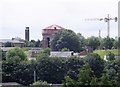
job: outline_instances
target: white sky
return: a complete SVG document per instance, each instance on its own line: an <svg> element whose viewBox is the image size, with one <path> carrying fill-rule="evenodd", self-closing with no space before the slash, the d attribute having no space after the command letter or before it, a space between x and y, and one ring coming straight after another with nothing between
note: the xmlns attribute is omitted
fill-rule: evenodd
<svg viewBox="0 0 120 87"><path fill-rule="evenodd" d="M40 39L41 41L42 37L42 29L49 26L53 24L56 24L65 28L70 29L76 32L76 33L80 33L85 37L94 36L98 36L98 32L100 28L101 32L101 36L103 37L106 37L107 33L107 23L103 21L86 21L83 19L92 18L103 18L107 17L107 14L110 14L110 17L113 18L118 16L118 1L120 0L0 0L0 39L3 38L11 39L13 37L20 37L24 39L24 31L26 26L30 27L30 39L36 39L34 40ZM118 23L112 20L110 23L110 36L114 38L114 37L118 36Z"/></svg>

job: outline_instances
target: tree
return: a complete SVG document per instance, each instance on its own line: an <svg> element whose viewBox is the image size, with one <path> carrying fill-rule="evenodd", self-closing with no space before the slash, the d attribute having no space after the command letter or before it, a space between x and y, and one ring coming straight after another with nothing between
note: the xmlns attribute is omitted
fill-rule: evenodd
<svg viewBox="0 0 120 87"><path fill-rule="evenodd" d="M111 49L113 47L114 39L109 37L105 38L103 40L103 46L107 49Z"/></svg>
<svg viewBox="0 0 120 87"><path fill-rule="evenodd" d="M118 40L115 40L113 44L114 48L117 49L118 47Z"/></svg>
<svg viewBox="0 0 120 87"><path fill-rule="evenodd" d="M39 81L32 83L32 86L45 86L49 87L50 84L45 81L43 81L39 80Z"/></svg>
<svg viewBox="0 0 120 87"><path fill-rule="evenodd" d="M44 49L43 53L45 53L49 55L50 55L51 49L49 48L44 48L43 51Z"/></svg>
<svg viewBox="0 0 120 87"><path fill-rule="evenodd" d="M67 48L71 51L76 51L74 52L80 51L80 47L79 44L80 44L78 36L71 30L67 30L66 29L58 31L54 36L53 34L53 39L51 41L51 48L54 50L61 50L63 48Z"/></svg>
<svg viewBox="0 0 120 87"><path fill-rule="evenodd" d="M115 55L113 53L109 52L107 54L107 60L112 61L110 60L115 60Z"/></svg>
<svg viewBox="0 0 120 87"><path fill-rule="evenodd" d="M30 43L30 47L35 47L35 40L31 40Z"/></svg>
<svg viewBox="0 0 120 87"><path fill-rule="evenodd" d="M104 85L108 85L106 86L112 87L112 84L109 78L108 74L104 73L103 72L102 78L101 76L100 80L98 84L103 86Z"/></svg>
<svg viewBox="0 0 120 87"><path fill-rule="evenodd" d="M86 45L90 47L94 50L98 48L99 45L100 47L100 42L98 37L90 36L92 37L87 38L86 41Z"/></svg>
<svg viewBox="0 0 120 87"><path fill-rule="evenodd" d="M85 50L82 48L84 48L86 43L85 42L85 38L81 35L83 34L77 33L77 35L79 39L80 45L79 43L80 47L80 51L81 51Z"/></svg>
<svg viewBox="0 0 120 87"><path fill-rule="evenodd" d="M65 61L62 61L65 59L61 58L55 58L49 57L51 58L40 58L40 59L36 67L37 78L38 80L47 81L48 83L59 84L61 83L64 78L65 74L66 74Z"/></svg>
<svg viewBox="0 0 120 87"><path fill-rule="evenodd" d="M95 84L93 85L98 84L96 82L96 78L92 70L89 66L90 65L85 64L80 70L80 71L78 75L78 79L77 84L80 85L92 85Z"/></svg>
<svg viewBox="0 0 120 87"><path fill-rule="evenodd" d="M13 47L14 46L13 43L9 42L6 42L5 45L5 47Z"/></svg>
<svg viewBox="0 0 120 87"><path fill-rule="evenodd" d="M23 50L19 48L13 48L15 49L11 49L7 52L6 57L7 60L13 62L11 61L15 62L12 60L18 60L16 61L20 60L18 61L23 61L27 59L25 54Z"/></svg>
<svg viewBox="0 0 120 87"><path fill-rule="evenodd" d="M105 76L104 74L103 76L108 79L107 81L113 86L114 86L118 87L116 86L120 85L120 60L113 60L111 61L107 61L104 69L105 74L104 72ZM102 82L104 82L103 80ZM106 76L107 76L108 77L106 77Z"/></svg>
<svg viewBox="0 0 120 87"><path fill-rule="evenodd" d="M2 64L2 82L15 82L19 83L23 85L28 85L32 83L33 83L34 76L33 76L35 68L34 66L36 66L36 63L30 62L26 62L20 61L22 62L17 62L3 61Z"/></svg>
<svg viewBox="0 0 120 87"><path fill-rule="evenodd" d="M119 38L115 37L117 38L115 39L113 44L115 49L119 49L120 47L120 36Z"/></svg>
<svg viewBox="0 0 120 87"><path fill-rule="evenodd" d="M63 87L77 87L76 81L72 79L68 76L65 76L63 83Z"/></svg>
<svg viewBox="0 0 120 87"><path fill-rule="evenodd" d="M35 47L41 47L41 43L40 40L37 40L35 43Z"/></svg>
<svg viewBox="0 0 120 87"><path fill-rule="evenodd" d="M6 60L6 52L0 49L0 57L2 60Z"/></svg>
<svg viewBox="0 0 120 87"><path fill-rule="evenodd" d="M82 59L78 57L79 58L75 57L71 57L73 58L68 58L68 60L66 62L67 71L67 75L71 78L75 80L77 79L79 73L79 69L84 65L84 63L83 59Z"/></svg>
<svg viewBox="0 0 120 87"><path fill-rule="evenodd" d="M99 55L96 53L91 53L87 55L86 59L86 63L88 63L92 70L93 70L96 77L100 77L103 71L104 67L104 63L103 59L101 59Z"/></svg>
<svg viewBox="0 0 120 87"><path fill-rule="evenodd" d="M82 68L81 67L78 75L78 78L75 80L71 78L68 76L66 76L63 82L63 87L74 87L85 86L86 85L91 86L92 84L92 87L95 85L97 85L97 79L94 74L92 70L89 66L88 64L85 64Z"/></svg>
<svg viewBox="0 0 120 87"><path fill-rule="evenodd" d="M69 51L69 49L67 48L62 48L61 52L62 50L62 52Z"/></svg>

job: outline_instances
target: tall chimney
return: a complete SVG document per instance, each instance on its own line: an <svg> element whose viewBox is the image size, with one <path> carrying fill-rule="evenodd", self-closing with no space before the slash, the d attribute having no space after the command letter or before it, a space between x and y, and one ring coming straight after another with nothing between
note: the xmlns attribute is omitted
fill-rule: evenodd
<svg viewBox="0 0 120 87"><path fill-rule="evenodd" d="M25 32L25 40L28 41L29 41L29 27L26 27Z"/></svg>

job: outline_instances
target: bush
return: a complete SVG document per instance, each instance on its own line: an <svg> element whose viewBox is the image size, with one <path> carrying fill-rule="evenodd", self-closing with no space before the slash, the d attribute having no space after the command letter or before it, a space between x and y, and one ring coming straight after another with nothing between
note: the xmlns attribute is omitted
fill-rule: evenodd
<svg viewBox="0 0 120 87"><path fill-rule="evenodd" d="M39 81L32 83L32 85L36 85L43 86L49 86L50 84L45 81L43 81L39 80Z"/></svg>

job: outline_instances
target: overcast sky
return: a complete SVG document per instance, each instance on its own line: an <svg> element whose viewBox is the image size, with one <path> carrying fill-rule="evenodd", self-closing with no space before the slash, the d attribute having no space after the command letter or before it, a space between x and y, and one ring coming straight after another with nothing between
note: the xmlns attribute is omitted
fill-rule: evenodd
<svg viewBox="0 0 120 87"><path fill-rule="evenodd" d="M24 33L25 27L30 27L30 39L36 39L34 40L40 39L41 41L42 37L42 29L49 26L53 24L56 24L63 27L67 29L70 29L77 33L81 33L84 37L94 36L98 36L99 30L101 30L101 35L102 37L106 37L107 33L107 23L103 21L85 21L85 19L90 18L103 18L107 17L107 13L108 15L109 13L111 18L118 17L118 1L120 0L0 0L0 39L10 39L13 37L20 37L24 39ZM113 19L110 23L110 36L114 38L114 37L118 36L118 22L114 22Z"/></svg>

